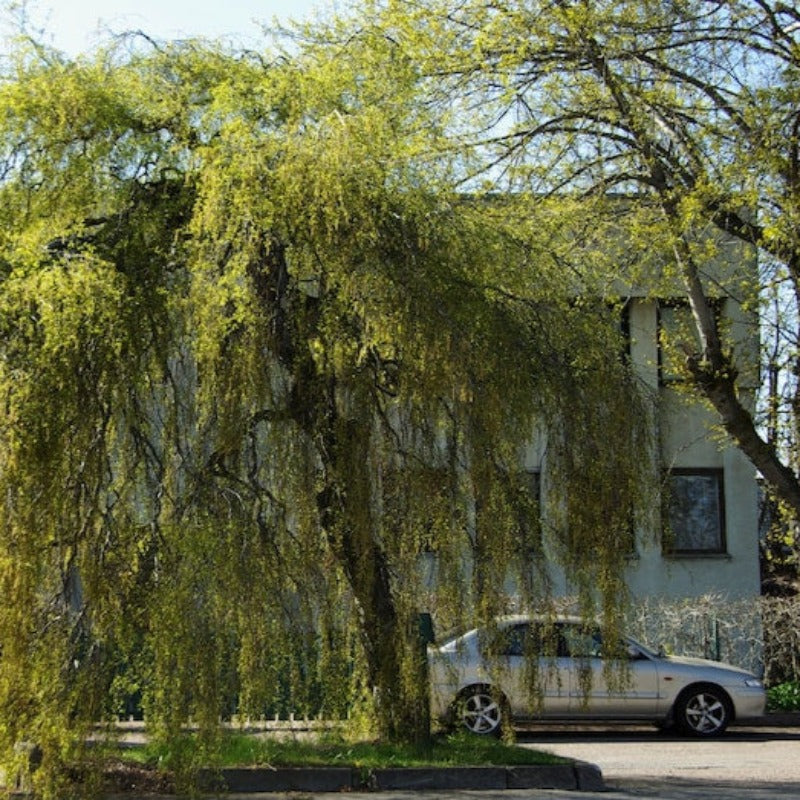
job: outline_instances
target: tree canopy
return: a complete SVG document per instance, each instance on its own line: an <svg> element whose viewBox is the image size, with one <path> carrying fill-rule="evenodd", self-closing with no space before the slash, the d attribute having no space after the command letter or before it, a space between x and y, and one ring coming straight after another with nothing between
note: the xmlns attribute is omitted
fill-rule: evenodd
<svg viewBox="0 0 800 800"><path fill-rule="evenodd" d="M798 365L799 164L800 16L792 4L755 0L678 2L558 0L536 3L471 1L457 4L392 0L374 10L372 18L417 64L429 81L427 100L453 123L455 146L469 153L470 184L535 191L542 199L574 191L587 197L626 195L633 212L626 224L633 245L658 240L672 256L666 284L659 286L651 269L648 284L655 295L668 293L676 280L691 304L698 344L683 360L687 388L714 408L725 431L751 460L774 496L794 521L800 512L797 451ZM750 401L756 382L752 369L737 361L713 311L719 277L713 265L731 241L759 252L760 268L757 280L734 279L722 287L747 308L762 311L763 369L770 379L757 413ZM574 251L577 264L594 254L583 249Z"/></svg>
<svg viewBox="0 0 800 800"><path fill-rule="evenodd" d="M564 270L576 238L598 236L595 209L577 199L539 208L534 220L526 192L492 199L462 190L463 162L446 147L444 120L424 100L428 79L391 38L366 28L283 51L236 52L198 41L163 45L128 39L74 60L27 41L17 45L0 84L0 752L11 775L19 741L35 741L43 752L42 786L56 794L63 766L79 756L88 726L117 716L126 697L139 691L152 735L170 740L191 720L212 741L220 720L292 709L337 718L366 702L381 736L412 739L428 732L415 621L420 611L433 611L438 624L489 618L512 602L548 608L548 561L567 565L585 606L612 621L624 594L621 568L649 446L639 392L620 351L619 329L605 277ZM525 451L536 430L546 443L552 515L541 525L525 470Z"/></svg>

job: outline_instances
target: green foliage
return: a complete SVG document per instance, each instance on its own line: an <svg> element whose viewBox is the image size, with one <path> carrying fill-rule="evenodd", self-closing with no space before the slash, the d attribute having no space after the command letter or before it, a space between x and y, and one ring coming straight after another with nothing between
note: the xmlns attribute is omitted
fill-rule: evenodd
<svg viewBox="0 0 800 800"><path fill-rule="evenodd" d="M597 237L574 237L572 251L558 253L572 271L612 276L659 299L685 298L691 310L692 337L671 342L677 387L713 407L722 430L751 460L772 493L796 521L800 516L797 427L798 264L800 260L800 177L796 110L800 93L800 18L793 4L756 0L720 3L611 0L558 3L512 1L501 5L472 0L453 5L442 0L414 3L394 0L369 5L368 23L388 37L417 65L428 103L448 125L450 151L464 169L465 184L484 190L530 192L545 204L570 196L596 200ZM762 373L770 376L756 410L753 400L759 377L756 355L743 345L742 330L757 324L753 314L764 311ZM746 314L726 327L715 312L716 297L734 297Z"/></svg>
<svg viewBox="0 0 800 800"><path fill-rule="evenodd" d="M35 786L46 796L58 796L65 766L79 757L89 725L116 717L130 692L139 694L153 740L192 766L221 747L220 720L289 712L338 718L363 708L382 740L424 741L429 735L425 667L415 627L420 608L433 610L441 627L498 614L515 598L531 608L550 604L548 561L569 566L586 612L599 610L611 626L625 595L621 575L632 508L642 508L647 489L640 463L649 457L645 404L621 353L621 340L600 272L565 274L561 257L590 226L593 210L577 202L540 208L527 193L498 202L462 195L443 149L438 115L421 100L417 70L390 39L363 33L343 48L310 41L293 56L235 54L193 42L125 53L113 48L73 62L37 47L15 51L0 84L0 594L0 757L11 772L15 743L33 740L43 749ZM535 431L552 467L547 525L531 526L524 460ZM184 753L181 735L188 723L198 726L199 749Z"/></svg>
<svg viewBox="0 0 800 800"><path fill-rule="evenodd" d="M794 681L780 684L767 688L767 706L769 711L800 711L800 682Z"/></svg>

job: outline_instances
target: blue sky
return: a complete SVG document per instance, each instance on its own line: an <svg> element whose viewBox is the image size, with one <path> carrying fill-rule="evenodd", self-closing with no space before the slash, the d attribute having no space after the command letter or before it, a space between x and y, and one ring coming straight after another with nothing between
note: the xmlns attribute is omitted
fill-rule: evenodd
<svg viewBox="0 0 800 800"><path fill-rule="evenodd" d="M261 25L268 25L276 18L286 22L289 18L302 19L335 6L335 0L27 0L27 10L36 25L44 28L46 41L73 55L90 48L105 37L99 31L121 32L132 29L140 29L157 39L184 38L188 36L231 37L245 45L260 40ZM2 0L5 32L9 31L7 6L10 0Z"/></svg>

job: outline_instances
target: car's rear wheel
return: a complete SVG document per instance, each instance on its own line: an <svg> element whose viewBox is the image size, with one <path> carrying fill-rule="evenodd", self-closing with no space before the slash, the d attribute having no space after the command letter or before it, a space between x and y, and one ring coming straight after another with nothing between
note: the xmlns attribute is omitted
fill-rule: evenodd
<svg viewBox="0 0 800 800"><path fill-rule="evenodd" d="M457 718L463 727L472 733L484 736L499 736L508 717L507 705L503 697L493 692L489 687L481 686L475 686L465 691L458 699L456 704Z"/></svg>
<svg viewBox="0 0 800 800"><path fill-rule="evenodd" d="M717 687L705 684L691 687L682 694L676 703L675 712L675 722L682 732L689 735L699 737L712 737L721 734L727 728L732 716L730 700L724 692Z"/></svg>

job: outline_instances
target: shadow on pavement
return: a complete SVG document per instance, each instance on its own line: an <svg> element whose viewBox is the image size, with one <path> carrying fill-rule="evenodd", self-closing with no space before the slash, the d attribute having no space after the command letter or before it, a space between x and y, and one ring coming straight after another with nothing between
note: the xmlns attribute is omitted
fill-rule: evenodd
<svg viewBox="0 0 800 800"><path fill-rule="evenodd" d="M800 797L800 783L794 782L782 783L778 782L758 783L754 782L708 781L680 778L672 778L663 780L617 779L607 781L607 791L612 794L621 793L624 797L660 800L795 800Z"/></svg>
<svg viewBox="0 0 800 800"><path fill-rule="evenodd" d="M517 729L517 741L522 744L534 744L538 741L552 741L587 742L596 741L625 743L646 741L689 742L693 740L672 731L662 731L651 725L636 726L592 725L572 725L543 724ZM736 726L732 725L720 740L747 742L790 741L800 741L800 728Z"/></svg>

